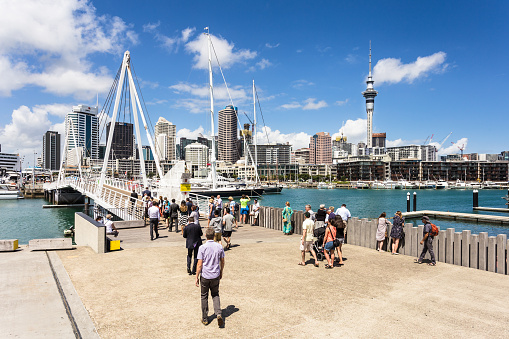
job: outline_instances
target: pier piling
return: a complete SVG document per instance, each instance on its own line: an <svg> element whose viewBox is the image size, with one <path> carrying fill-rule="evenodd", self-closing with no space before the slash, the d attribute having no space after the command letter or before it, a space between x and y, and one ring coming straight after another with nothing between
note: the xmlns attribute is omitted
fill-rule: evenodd
<svg viewBox="0 0 509 339"><path fill-rule="evenodd" d="M473 191L473 205L474 209L475 207L479 207L478 200L478 191L479 190L475 189Z"/></svg>
<svg viewBox="0 0 509 339"><path fill-rule="evenodd" d="M407 212L411 212L410 205L410 192L407 192Z"/></svg>
<svg viewBox="0 0 509 339"><path fill-rule="evenodd" d="M415 191L413 194L413 210L414 212L417 211L417 194Z"/></svg>

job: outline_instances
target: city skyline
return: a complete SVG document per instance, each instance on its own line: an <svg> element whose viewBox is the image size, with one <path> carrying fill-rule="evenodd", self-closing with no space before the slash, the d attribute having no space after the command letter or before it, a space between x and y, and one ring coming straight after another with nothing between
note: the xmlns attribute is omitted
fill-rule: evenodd
<svg viewBox="0 0 509 339"><path fill-rule="evenodd" d="M496 123L506 118L505 97L498 95L498 89L504 87L503 57L509 48L500 42L509 29L503 18L509 8L506 3L458 6L459 2L415 4L404 3L394 6L326 2L319 7L297 1L283 23L276 20L287 9L281 4L258 2L263 11L251 11L243 4L230 4L229 9L239 16L228 22L220 19L219 9L206 9L204 2L191 17L190 7L160 3L135 13L132 6L121 6L117 3L79 2L69 0L58 8L33 4L32 9L23 11L14 3L5 7L1 20L4 34L0 34L0 68L5 75L0 84L1 117L0 140L4 151L29 155L42 149L41 136L49 129L63 134L63 118L75 104L95 105L97 93L100 105L104 102L124 50L129 49L152 122L161 116L177 125L177 137L195 138L200 133L207 135L209 131L207 74L202 51L204 39L202 27L210 26L213 41L242 124L248 122L244 112L252 119L251 81L255 78L261 108L268 128L266 134L259 118L258 143L289 141L295 148L306 147L312 134L323 131L336 136L345 122L344 134L350 142L366 141L366 113L363 93L368 73L369 40L372 41L373 78L378 93L373 121L373 132L387 132L387 146L421 144L433 134L435 143L453 132L446 144L449 153L460 153L451 141L466 145L465 153L499 153L505 149L503 124ZM230 103L220 73L214 71L216 113ZM80 29L84 18L92 22L86 30ZM41 18L37 27L27 24L35 17ZM488 115L494 119L484 124L478 118ZM237 29L240 16L246 21L242 29ZM310 18L305 24L301 19L305 14ZM42 33L33 38L34 28ZM418 11L422 16L409 15ZM56 29L52 22L60 22ZM22 18L16 22L9 18Z"/></svg>

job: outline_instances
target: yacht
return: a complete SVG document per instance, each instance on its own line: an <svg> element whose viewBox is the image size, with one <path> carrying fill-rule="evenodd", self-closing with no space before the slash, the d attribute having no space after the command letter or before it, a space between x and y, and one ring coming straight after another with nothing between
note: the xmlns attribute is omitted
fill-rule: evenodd
<svg viewBox="0 0 509 339"><path fill-rule="evenodd" d="M452 189L465 189L467 188L467 184L464 182L458 179L455 183L450 185L449 188Z"/></svg>
<svg viewBox="0 0 509 339"><path fill-rule="evenodd" d="M324 182L320 182L317 186L318 189L327 189L327 184Z"/></svg>
<svg viewBox="0 0 509 339"><path fill-rule="evenodd" d="M376 181L372 183L371 188L376 189L384 189L386 188L386 184L385 186L384 182L383 182Z"/></svg>
<svg viewBox="0 0 509 339"><path fill-rule="evenodd" d="M356 186L357 189L367 189L369 188L369 184L365 182L361 181L357 181Z"/></svg>
<svg viewBox="0 0 509 339"><path fill-rule="evenodd" d="M0 184L0 200L11 200L18 199L20 196L20 192L14 183L10 183L12 184Z"/></svg>
<svg viewBox="0 0 509 339"><path fill-rule="evenodd" d="M448 189L448 185L447 181L441 180L439 180L436 184L436 189Z"/></svg>
<svg viewBox="0 0 509 339"><path fill-rule="evenodd" d="M424 183L423 188L430 189L436 189L437 183L435 181L431 181L429 180Z"/></svg>

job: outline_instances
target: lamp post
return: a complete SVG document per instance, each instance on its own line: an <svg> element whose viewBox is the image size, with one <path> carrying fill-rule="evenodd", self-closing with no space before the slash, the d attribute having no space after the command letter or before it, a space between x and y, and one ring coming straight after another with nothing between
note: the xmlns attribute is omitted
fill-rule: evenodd
<svg viewBox="0 0 509 339"><path fill-rule="evenodd" d="M34 157L32 178L33 189L35 189L35 167L36 161L35 161L37 153L37 151L36 153L34 149Z"/></svg>

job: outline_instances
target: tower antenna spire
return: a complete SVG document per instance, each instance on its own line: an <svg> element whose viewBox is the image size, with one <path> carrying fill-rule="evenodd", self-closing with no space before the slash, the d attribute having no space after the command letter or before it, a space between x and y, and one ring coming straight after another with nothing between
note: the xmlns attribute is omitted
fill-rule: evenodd
<svg viewBox="0 0 509 339"><path fill-rule="evenodd" d="M371 70L372 72L371 63L371 41L370 39L369 48L369 75L371 78Z"/></svg>

